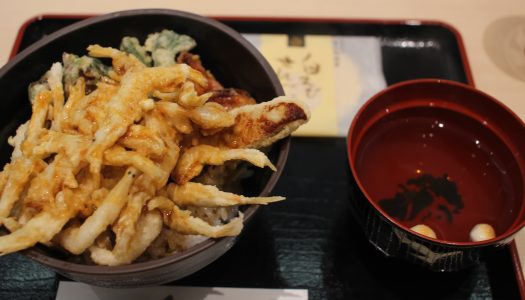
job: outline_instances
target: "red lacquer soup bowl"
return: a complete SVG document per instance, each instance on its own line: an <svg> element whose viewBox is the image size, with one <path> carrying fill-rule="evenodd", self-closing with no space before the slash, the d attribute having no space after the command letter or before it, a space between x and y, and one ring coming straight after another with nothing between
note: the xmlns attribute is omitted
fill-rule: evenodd
<svg viewBox="0 0 525 300"><path fill-rule="evenodd" d="M508 108L490 96L470 86L450 81L435 79L424 79L404 82L390 87L371 98L356 115L348 134L348 158L354 181L355 192L352 198L356 214L372 243L387 255L406 258L435 270L446 271L459 269L478 263L488 252L511 241L513 236L524 226L524 217L525 127L522 121Z"/></svg>

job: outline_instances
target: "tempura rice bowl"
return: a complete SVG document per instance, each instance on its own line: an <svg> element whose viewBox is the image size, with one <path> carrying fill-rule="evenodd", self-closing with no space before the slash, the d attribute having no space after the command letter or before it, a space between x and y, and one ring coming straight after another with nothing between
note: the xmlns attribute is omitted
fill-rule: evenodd
<svg viewBox="0 0 525 300"><path fill-rule="evenodd" d="M249 91L255 99L270 99L283 94L283 90L275 74L267 62L254 47L233 30L222 24L210 19L188 13L170 10L134 10L114 13L92 18L76 23L46 37L24 50L0 70L0 86L4 92L4 101L0 104L4 113L2 138L5 142L19 124L26 120L31 108L27 100L27 85L36 80L46 71L53 62L60 61L62 52L83 53L88 45L95 44L117 47L122 36L135 36L143 40L147 34L167 28L193 37L198 45L194 52L200 55L205 66L226 86L238 87ZM90 265L77 262L68 255L58 250L52 250L40 245L22 252L27 256L71 279L95 285L110 287L131 287L161 284L178 279L193 273L217 259L234 245L237 237L217 238L198 243L186 251L159 259L113 267ZM277 180L284 165L289 147L289 139L284 139L273 145L267 154L270 159L277 168L277 173L264 169L256 170L253 176L242 182L243 194L249 196L265 196L269 195ZM250 220L259 208L253 204L244 210L245 222ZM1 157L4 163L9 159L11 149L4 143Z"/></svg>

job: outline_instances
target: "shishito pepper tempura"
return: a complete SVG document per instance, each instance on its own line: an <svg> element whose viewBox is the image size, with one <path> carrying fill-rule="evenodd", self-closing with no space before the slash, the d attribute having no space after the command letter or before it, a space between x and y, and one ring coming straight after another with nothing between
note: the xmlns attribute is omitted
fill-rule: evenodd
<svg viewBox="0 0 525 300"><path fill-rule="evenodd" d="M258 104L247 92L222 86L201 64L199 57L189 52L196 44L191 37L166 30L149 35L143 46L135 37L124 37L119 49L90 45L87 56L64 54L62 63L55 63L43 77L28 88L33 114L8 141L14 148L10 162L0 174L0 224L12 233L0 237L0 254L7 254L41 243L64 250L75 255L85 254L89 263L108 265L128 264L140 257L155 258L183 250L205 239L239 235L243 225L243 215L237 205L262 204L283 200L283 197L245 197L231 192L227 187L248 173L241 160L259 167L276 168L260 149L288 135L309 119L308 108L298 101L282 97ZM97 58L110 58L113 66L106 66Z"/></svg>

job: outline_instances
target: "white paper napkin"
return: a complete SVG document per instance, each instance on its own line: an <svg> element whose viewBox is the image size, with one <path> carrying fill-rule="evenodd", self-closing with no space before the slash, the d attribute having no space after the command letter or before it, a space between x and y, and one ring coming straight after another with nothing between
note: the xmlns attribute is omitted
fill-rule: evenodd
<svg viewBox="0 0 525 300"><path fill-rule="evenodd" d="M193 287L163 286L127 289L114 289L98 287L76 282L60 281L56 297L57 300L110 300L115 299L138 300L227 300L299 300L308 300L308 291L300 289L263 289L241 288L203 287Z"/></svg>
<svg viewBox="0 0 525 300"><path fill-rule="evenodd" d="M336 36L333 38L334 52L334 56L339 58L335 66L335 80L338 127L338 134L345 137L355 115L361 106L372 96L386 87L386 81L383 74L381 48L380 39L375 37Z"/></svg>

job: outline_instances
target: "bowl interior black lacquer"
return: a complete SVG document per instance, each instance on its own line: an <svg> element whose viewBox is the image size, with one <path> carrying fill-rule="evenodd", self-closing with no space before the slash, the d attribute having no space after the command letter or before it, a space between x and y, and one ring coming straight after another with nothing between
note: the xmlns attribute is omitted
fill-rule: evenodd
<svg viewBox="0 0 525 300"><path fill-rule="evenodd" d="M118 48L121 38L125 36L134 36L143 41L149 33L167 29L193 37L198 45L192 52L199 54L205 65L225 87L234 87L246 90L259 102L269 100L284 93L276 75L268 63L256 49L237 32L223 24L211 19L189 13L171 10L148 9L117 12L92 18L73 24L46 37L27 48L6 64L0 71L0 88L3 92L0 107L1 114L0 123L1 132L0 161L4 164L9 161L11 148L7 143L7 137L13 134L19 124L23 123L30 117L31 111L27 95L28 84L40 78L44 72L48 70L53 62L61 61L62 52L67 52L81 55L86 53L86 47L93 44ZM224 238L216 240L208 240L184 252L161 259L115 267L96 266L74 263L59 253L41 246L25 251L28 256L45 265L73 279L103 286L132 286L158 284L184 277L212 262L233 245L235 238ZM273 173L267 170L256 170L254 176L242 183L245 195L268 195L274 186L284 165L289 147L289 138L274 144L268 155L279 171ZM246 220L250 219L257 209L257 206L249 206L245 213Z"/></svg>

